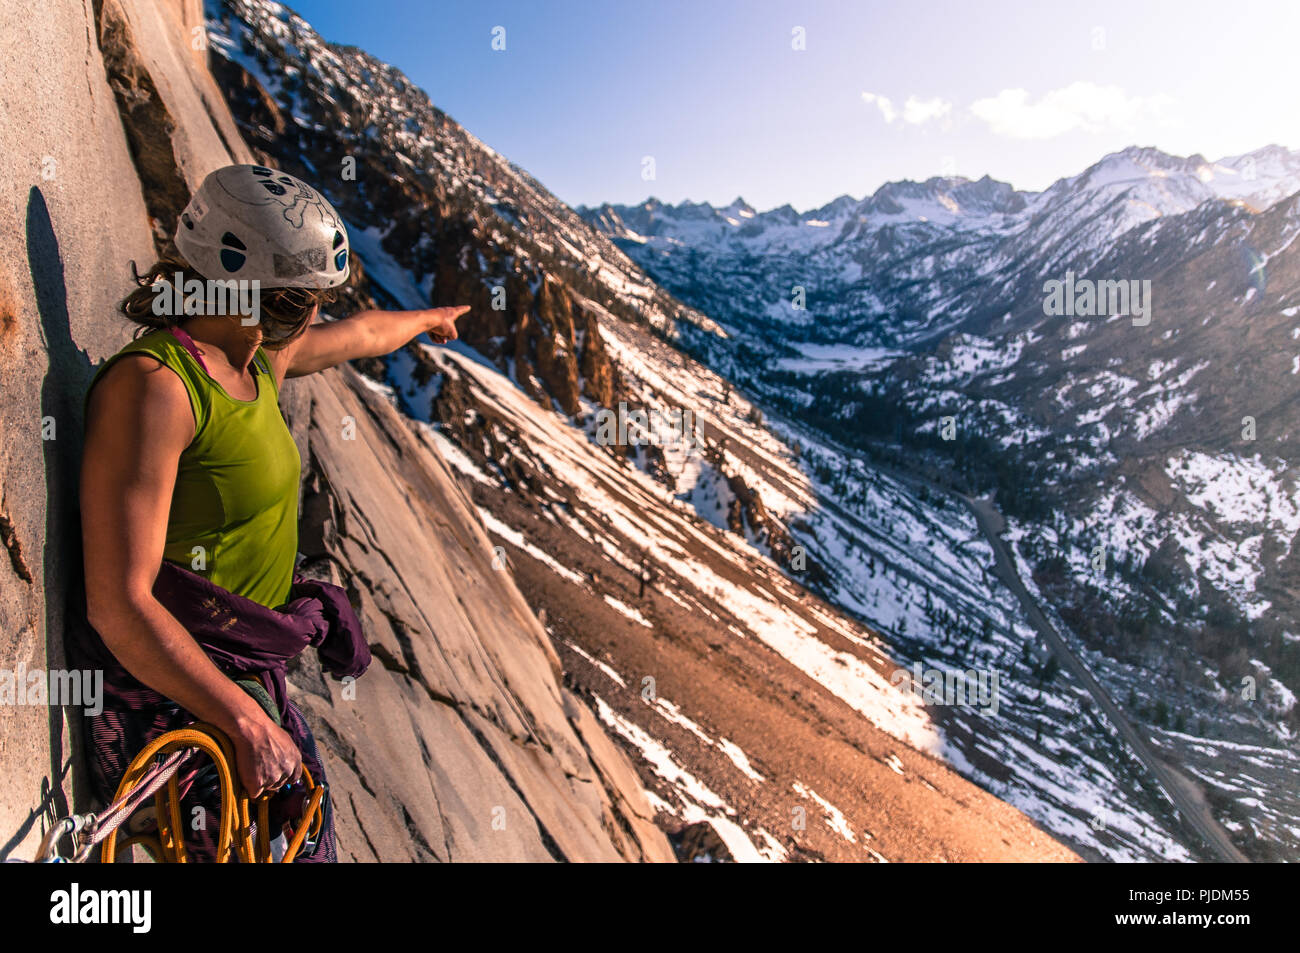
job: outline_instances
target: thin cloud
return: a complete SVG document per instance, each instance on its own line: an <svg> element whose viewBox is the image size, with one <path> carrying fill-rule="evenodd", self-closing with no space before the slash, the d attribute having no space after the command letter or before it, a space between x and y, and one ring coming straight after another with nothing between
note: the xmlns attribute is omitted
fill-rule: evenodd
<svg viewBox="0 0 1300 953"><path fill-rule="evenodd" d="M886 123L891 124L900 119L904 124L919 125L942 118L950 114L952 110L952 103L939 97L928 99L921 99L915 96L909 96L904 103L901 111L896 109L891 99L883 95L864 91L861 95L864 102L877 108Z"/></svg>
<svg viewBox="0 0 1300 953"><path fill-rule="evenodd" d="M879 110L882 116L887 124L892 124L897 115L891 101L888 97L881 95L864 91L861 95L864 102L870 105L875 105Z"/></svg>
<svg viewBox="0 0 1300 953"><path fill-rule="evenodd" d="M902 117L904 122L911 124L922 124L929 121L942 118L950 113L952 109L952 103L937 97L923 101L911 95L905 102Z"/></svg>
<svg viewBox="0 0 1300 953"><path fill-rule="evenodd" d="M1013 139L1049 139L1077 130L1093 133L1112 128L1127 130L1135 128L1139 120L1151 117L1158 118L1174 100L1165 94L1157 94L1149 97L1131 96L1118 86L1102 86L1088 81L1079 81L1062 88L1047 92L1036 101L1031 101L1029 93L1023 89L1004 89L995 96L977 100L969 107L972 114L987 124L993 133Z"/></svg>

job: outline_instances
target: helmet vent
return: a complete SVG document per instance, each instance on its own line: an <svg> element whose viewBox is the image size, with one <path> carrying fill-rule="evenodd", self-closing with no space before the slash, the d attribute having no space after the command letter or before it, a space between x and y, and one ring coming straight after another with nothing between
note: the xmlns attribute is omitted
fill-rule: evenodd
<svg viewBox="0 0 1300 953"><path fill-rule="evenodd" d="M247 251L246 245L230 232L226 232L222 237L222 244L242 251Z"/></svg>

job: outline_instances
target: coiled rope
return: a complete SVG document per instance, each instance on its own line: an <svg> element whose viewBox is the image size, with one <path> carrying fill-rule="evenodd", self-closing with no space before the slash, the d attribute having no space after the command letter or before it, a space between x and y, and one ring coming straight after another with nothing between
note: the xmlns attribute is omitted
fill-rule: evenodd
<svg viewBox="0 0 1300 953"><path fill-rule="evenodd" d="M216 862L272 863L268 816L271 793L257 798L257 825L252 826L250 800L239 783L232 744L222 731L208 724L199 723L158 736L136 755L122 777L112 803L102 811L62 818L47 831L38 851L37 862L85 862L96 845L101 845L101 863L115 863L118 853L138 844L158 862L190 863L185 846L177 771L199 754L207 755L215 765L222 803L217 830ZM324 821L322 803L326 788L316 783L304 765L303 776L309 798L279 863L291 863L306 840L319 837ZM117 842L118 829L152 795L155 799L157 834L138 834ZM67 859L56 854L60 840L71 834L75 845L73 856Z"/></svg>

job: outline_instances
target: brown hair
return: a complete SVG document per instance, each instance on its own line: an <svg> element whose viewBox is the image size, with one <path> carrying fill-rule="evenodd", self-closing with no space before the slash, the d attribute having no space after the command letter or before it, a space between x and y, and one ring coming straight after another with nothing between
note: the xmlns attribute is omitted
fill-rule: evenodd
<svg viewBox="0 0 1300 953"><path fill-rule="evenodd" d="M263 334L262 346L269 350L276 350L284 347L305 331L317 306L331 303L337 299L337 289L291 288L275 288L258 291L259 320L258 327ZM160 284L171 285L177 273L181 273L184 284L197 280L206 288L206 280L173 247L169 247L155 263L141 274L132 260L133 279L137 286L118 305L122 314L141 326L137 336L151 330L164 329L181 323L187 315L170 313L158 314L154 309Z"/></svg>

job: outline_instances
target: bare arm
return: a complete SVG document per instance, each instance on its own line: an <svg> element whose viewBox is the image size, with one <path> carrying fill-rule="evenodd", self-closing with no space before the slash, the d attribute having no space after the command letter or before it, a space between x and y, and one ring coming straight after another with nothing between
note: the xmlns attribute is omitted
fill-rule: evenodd
<svg viewBox="0 0 1300 953"><path fill-rule="evenodd" d="M357 358L376 357L390 353L423 333L428 333L438 344L458 337L455 320L470 309L467 305L407 311L362 311L342 320L310 325L301 337L274 355L272 359L282 377L304 376Z"/></svg>
<svg viewBox="0 0 1300 953"><path fill-rule="evenodd" d="M169 511L180 454L193 438L195 424L185 386L173 372L144 355L121 358L96 384L89 403L81 484L88 619L123 666L140 681L227 733L236 747L240 778L253 796L300 776L302 759L293 742L242 689L216 667L184 627L153 596L152 589L161 565Z"/></svg>

